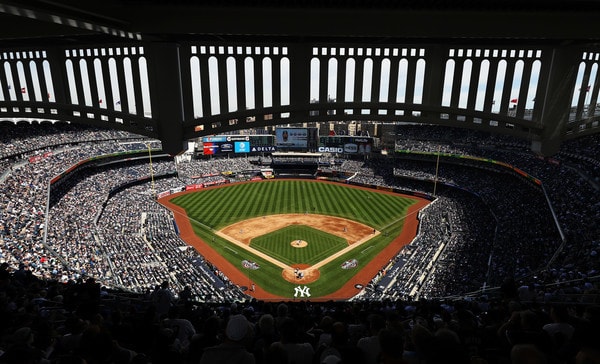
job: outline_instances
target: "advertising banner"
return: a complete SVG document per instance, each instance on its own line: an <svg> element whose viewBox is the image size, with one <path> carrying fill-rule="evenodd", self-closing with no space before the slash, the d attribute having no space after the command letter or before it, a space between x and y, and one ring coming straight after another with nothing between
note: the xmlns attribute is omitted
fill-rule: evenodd
<svg viewBox="0 0 600 364"><path fill-rule="evenodd" d="M358 152L358 147L356 144L352 143L348 143L344 145L344 153L346 153L353 154Z"/></svg>
<svg viewBox="0 0 600 364"><path fill-rule="evenodd" d="M266 152L270 153L278 151L277 150L275 146L253 146L255 147L251 147L251 152Z"/></svg>
<svg viewBox="0 0 600 364"><path fill-rule="evenodd" d="M203 143L212 142L216 143L221 142L226 142L227 140L226 136L210 136L206 137L203 137L202 139Z"/></svg>
<svg viewBox="0 0 600 364"><path fill-rule="evenodd" d="M250 140L249 136L241 135L234 135L230 136L219 136L203 137L203 155L214 155L222 153L248 153L251 151L250 144Z"/></svg>
<svg viewBox="0 0 600 364"><path fill-rule="evenodd" d="M218 144L210 142L205 142L203 145L203 154L206 155L210 155L217 154L219 150Z"/></svg>
<svg viewBox="0 0 600 364"><path fill-rule="evenodd" d="M186 191L195 190L204 188L204 184L190 184L192 185L188 185L185 187Z"/></svg>
<svg viewBox="0 0 600 364"><path fill-rule="evenodd" d="M165 197L169 195L170 195L170 191L165 191L157 193L157 198L160 198Z"/></svg>
<svg viewBox="0 0 600 364"><path fill-rule="evenodd" d="M234 142L234 149L235 153L249 153L250 151L250 142L248 141L245 141L241 142Z"/></svg>
<svg viewBox="0 0 600 364"><path fill-rule="evenodd" d="M320 137L320 145L318 149L319 152L327 153L354 154L366 154L371 153L374 141L372 137L350 136L327 136L323 137Z"/></svg>
<svg viewBox="0 0 600 364"><path fill-rule="evenodd" d="M219 146L220 152L228 153L229 152L233 152L234 150L233 144L231 142L227 142L225 143L221 143Z"/></svg>

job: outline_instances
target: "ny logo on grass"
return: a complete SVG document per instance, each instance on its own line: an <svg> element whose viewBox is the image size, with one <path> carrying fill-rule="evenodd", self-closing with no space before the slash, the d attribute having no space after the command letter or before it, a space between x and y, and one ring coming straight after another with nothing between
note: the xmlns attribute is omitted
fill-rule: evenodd
<svg viewBox="0 0 600 364"><path fill-rule="evenodd" d="M309 297L311 296L310 291L309 293L310 288L306 286L302 287L298 286L299 287L295 287L295 290L294 297L298 297L298 294L301 298L304 297Z"/></svg>

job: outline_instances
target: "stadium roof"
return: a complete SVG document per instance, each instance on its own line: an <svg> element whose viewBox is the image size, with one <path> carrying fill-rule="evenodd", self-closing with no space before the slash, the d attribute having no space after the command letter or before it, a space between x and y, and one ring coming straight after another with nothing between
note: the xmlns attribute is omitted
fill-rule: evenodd
<svg viewBox="0 0 600 364"><path fill-rule="evenodd" d="M321 40L331 42L362 38L366 41L384 43L411 40L417 42L438 41L471 42L475 39L483 39L488 43L530 40L538 44L546 42L595 42L600 40L600 28L595 25L600 17L600 0L334 0L104 0L100 1L62 0L0 0L0 45L23 46L39 44L110 43L128 40L157 41L183 41L187 39L223 39L238 40L249 37L255 42L262 37L265 41L274 38Z"/></svg>

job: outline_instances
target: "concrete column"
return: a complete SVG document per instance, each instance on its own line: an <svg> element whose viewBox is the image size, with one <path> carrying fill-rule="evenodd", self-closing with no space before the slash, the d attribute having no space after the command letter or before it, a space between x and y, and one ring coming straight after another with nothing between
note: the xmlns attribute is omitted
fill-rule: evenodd
<svg viewBox="0 0 600 364"><path fill-rule="evenodd" d="M342 108L338 105L345 101L346 79L346 71L347 57L338 55L337 57L338 63L337 77L336 98L336 107L335 111L337 115L344 115L344 108ZM339 53L340 48L338 48Z"/></svg>
<svg viewBox="0 0 600 364"><path fill-rule="evenodd" d="M563 132L569 119L571 99L577 75L579 62L581 59L581 50L576 47L562 46L549 51L547 55L543 58L542 62L548 64L549 70L548 75L542 88L544 93L536 97L536 103L542 102L540 115L540 119L543 129L539 140L533 140L531 149L535 152L545 156L550 156L555 154L559 151L563 136ZM540 107L539 103L536 107Z"/></svg>
<svg viewBox="0 0 600 364"><path fill-rule="evenodd" d="M222 115L230 112L229 97L228 99L229 92L228 88L227 55L219 54L216 55L218 68L217 73L218 78L219 94L220 114Z"/></svg>
<svg viewBox="0 0 600 364"><path fill-rule="evenodd" d="M179 45L170 43L155 43L145 47L148 55L147 62L151 104L153 112L153 117L157 122L158 133L164 151L172 155L177 155L185 150L185 142L183 138L183 131L184 111L182 99L182 85L180 65Z"/></svg>
<svg viewBox="0 0 600 364"><path fill-rule="evenodd" d="M290 104L295 108L300 108L310 103L310 72L311 46L306 44L298 44L288 48L288 52L290 61ZM308 113L305 109L298 111L293 111L291 115L291 119L304 120L308 117Z"/></svg>
<svg viewBox="0 0 600 364"><path fill-rule="evenodd" d="M65 53L57 48L53 47L49 47L46 51L46 58L49 63L54 95L53 96L56 103L61 104L70 103L69 92L65 59ZM45 82L45 74L44 76L44 84Z"/></svg>
<svg viewBox="0 0 600 364"><path fill-rule="evenodd" d="M422 103L425 105L437 106L441 106L442 102L442 97L444 82L444 75L446 66L446 62L448 58L448 51L446 48L430 46L426 50L425 56L426 66L423 88L423 99ZM398 87L395 83L392 87Z"/></svg>

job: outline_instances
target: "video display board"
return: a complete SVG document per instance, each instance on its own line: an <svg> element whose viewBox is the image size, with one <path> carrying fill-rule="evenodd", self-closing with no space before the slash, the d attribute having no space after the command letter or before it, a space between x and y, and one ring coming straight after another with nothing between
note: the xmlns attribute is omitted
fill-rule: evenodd
<svg viewBox="0 0 600 364"><path fill-rule="evenodd" d="M318 142L318 129L313 127L304 128L294 127L284 127L275 129L275 144L278 150L312 150L316 149Z"/></svg>
<svg viewBox="0 0 600 364"><path fill-rule="evenodd" d="M250 136L237 135L239 136L213 136L203 137L203 155L213 155L223 153L250 153Z"/></svg>
<svg viewBox="0 0 600 364"><path fill-rule="evenodd" d="M276 146L280 147L298 149L306 149L308 145L308 132L307 128L277 128L275 132L275 138Z"/></svg>
<svg viewBox="0 0 600 364"><path fill-rule="evenodd" d="M321 136L318 151L324 153L354 154L367 154L371 152L373 147L374 142L372 137L354 136Z"/></svg>
<svg viewBox="0 0 600 364"><path fill-rule="evenodd" d="M202 137L204 155L213 155L231 153L241 153L268 152L273 152L277 149L274 145L274 140L272 135L218 135L214 136Z"/></svg>

